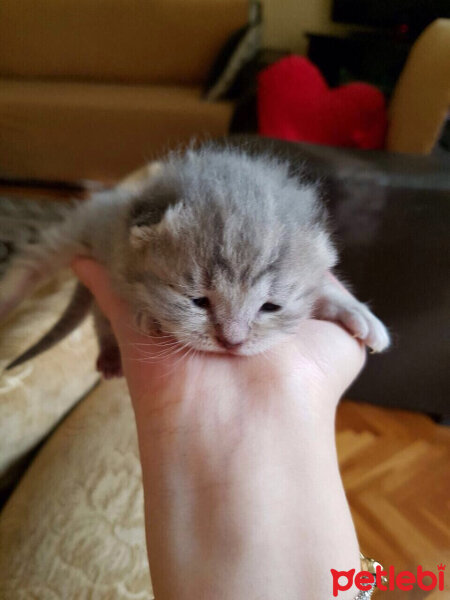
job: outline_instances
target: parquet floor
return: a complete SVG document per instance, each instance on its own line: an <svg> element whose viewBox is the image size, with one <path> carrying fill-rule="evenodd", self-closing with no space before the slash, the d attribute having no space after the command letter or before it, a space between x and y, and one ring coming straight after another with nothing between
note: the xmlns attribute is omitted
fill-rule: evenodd
<svg viewBox="0 0 450 600"><path fill-rule="evenodd" d="M438 425L424 415L351 402L342 402L338 410L337 423L337 442L339 461L348 499L350 504L362 551L382 563L384 567L394 564L396 571L407 570L416 573L418 564L436 574L438 563L447 564L445 591L426 592L415 586L413 591L378 592L374 597L404 600L450 600L450 428Z"/></svg>

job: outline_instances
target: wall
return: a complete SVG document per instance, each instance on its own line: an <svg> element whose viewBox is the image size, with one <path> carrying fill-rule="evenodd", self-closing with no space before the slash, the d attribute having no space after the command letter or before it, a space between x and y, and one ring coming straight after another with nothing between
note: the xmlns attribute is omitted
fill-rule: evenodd
<svg viewBox="0 0 450 600"><path fill-rule="evenodd" d="M303 32L317 32L336 33L356 29L346 25L339 25L331 21L331 12L332 0L262 0L263 4L265 25L264 38L264 43L266 47L291 50L302 53L306 52L307 42Z"/></svg>

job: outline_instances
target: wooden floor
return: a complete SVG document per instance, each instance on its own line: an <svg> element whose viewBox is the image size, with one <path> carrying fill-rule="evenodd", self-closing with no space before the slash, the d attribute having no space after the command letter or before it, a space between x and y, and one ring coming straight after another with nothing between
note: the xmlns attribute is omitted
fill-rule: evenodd
<svg viewBox="0 0 450 600"><path fill-rule="evenodd" d="M338 410L337 427L337 441L339 460L346 490L359 538L361 550L385 566L394 565L397 572L401 570L416 572L418 565L437 574L437 565L443 563L447 565L445 592L424 592L416 586L414 591L378 592L375 597L403 600L450 600L450 428L438 425L424 415L351 402L342 402Z"/></svg>

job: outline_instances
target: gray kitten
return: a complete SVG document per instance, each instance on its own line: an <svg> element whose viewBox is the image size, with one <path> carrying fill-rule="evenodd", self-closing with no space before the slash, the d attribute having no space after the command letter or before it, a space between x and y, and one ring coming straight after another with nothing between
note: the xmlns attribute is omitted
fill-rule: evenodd
<svg viewBox="0 0 450 600"><path fill-rule="evenodd" d="M47 231L41 244L24 248L0 284L0 318L10 312L31 290L78 255L92 256L107 267L116 288L131 304L138 327L147 334L163 333L173 335L179 343L203 351L250 355L263 351L286 335L295 331L300 320L310 317L338 321L375 351L383 351L389 344L389 337L385 327L368 309L341 286L329 273L337 258L327 229L326 214L315 187L289 175L289 165L269 156L251 157L241 150L219 147L209 144L197 150L171 154L164 161L152 164L111 191L99 193L68 211L65 220ZM120 353L110 325L93 301L90 292L79 283L69 306L60 320L46 336L11 364L11 368L40 353L69 333L93 307L100 349L97 367L107 377L121 374Z"/></svg>

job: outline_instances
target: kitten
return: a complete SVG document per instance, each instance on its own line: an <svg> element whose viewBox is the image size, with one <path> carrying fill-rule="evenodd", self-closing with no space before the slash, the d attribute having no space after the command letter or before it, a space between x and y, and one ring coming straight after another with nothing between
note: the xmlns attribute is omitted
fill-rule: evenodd
<svg viewBox="0 0 450 600"><path fill-rule="evenodd" d="M385 327L368 309L341 286L329 273L338 259L327 229L326 212L315 187L289 175L289 165L269 156L250 156L241 150L208 144L199 149L170 154L163 162L153 163L112 190L94 195L90 200L68 210L64 222L48 230L41 244L24 248L0 284L0 318L8 314L32 289L78 255L91 256L106 266L116 288L131 304L138 327L147 334L163 333L173 335L179 343L203 351L250 355L262 352L287 334L295 332L299 321L312 316L340 322L375 351L383 351L389 344L389 337ZM92 306L100 349L97 366L106 378L121 374L120 353L110 325L93 301L89 291L79 283L72 299L61 319L46 336L11 364L11 368L38 354L60 340L82 320Z"/></svg>

